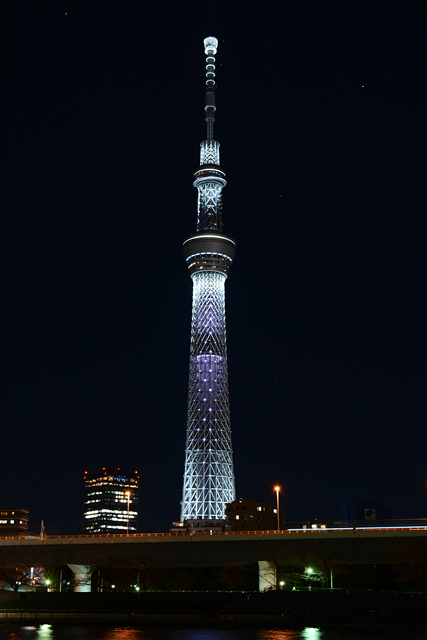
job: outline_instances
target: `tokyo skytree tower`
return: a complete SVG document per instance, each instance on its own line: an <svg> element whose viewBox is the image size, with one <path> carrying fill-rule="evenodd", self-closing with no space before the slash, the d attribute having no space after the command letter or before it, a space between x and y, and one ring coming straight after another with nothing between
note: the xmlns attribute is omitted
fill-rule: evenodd
<svg viewBox="0 0 427 640"><path fill-rule="evenodd" d="M206 57L206 107L207 139L200 144L200 166L194 175L194 185L198 191L197 232L183 242L183 252L193 283L193 292L185 465L181 520L208 519L224 520L225 516L225 504L235 500L235 490L231 439L225 317L225 282L236 252L234 241L222 233L222 190L226 185L225 174L220 165L219 143L213 137L215 114L215 57L219 41L212 36L203 40Z"/></svg>

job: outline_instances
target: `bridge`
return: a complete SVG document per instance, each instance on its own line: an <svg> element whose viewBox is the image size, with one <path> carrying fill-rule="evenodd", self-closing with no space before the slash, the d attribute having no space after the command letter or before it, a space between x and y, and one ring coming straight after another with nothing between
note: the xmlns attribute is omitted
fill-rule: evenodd
<svg viewBox="0 0 427 640"><path fill-rule="evenodd" d="M336 563L349 564L377 565L390 563L390 554L404 552L424 545L427 552L427 527L421 527L286 530L282 531L189 533L153 533L122 535L90 535L31 538L24 537L0 538L0 565L24 564L37 566L68 565L74 572L78 591L90 591L90 576L94 566L102 566L112 559L121 563L152 560L166 567L212 567L235 563L245 565L258 563L260 577L259 586L261 590L273 582L277 565L296 558L335 558Z"/></svg>

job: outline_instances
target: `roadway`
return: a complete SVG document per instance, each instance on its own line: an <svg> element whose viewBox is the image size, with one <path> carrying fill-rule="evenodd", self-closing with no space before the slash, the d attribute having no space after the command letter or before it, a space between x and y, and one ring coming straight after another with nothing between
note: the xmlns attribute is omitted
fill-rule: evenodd
<svg viewBox="0 0 427 640"><path fill-rule="evenodd" d="M0 564L57 565L71 564L82 565L103 565L107 561L153 561L165 566L196 567L221 566L233 562L243 564L267 561L277 564L297 558L304 558L333 556L337 562L353 564L381 564L390 562L390 554L418 548L422 545L427 550L427 527L398 527L394 528L344 529L309 529L282 531L199 533L195 534L175 533L153 533L122 535L109 535L51 536L43 538L0 538Z"/></svg>

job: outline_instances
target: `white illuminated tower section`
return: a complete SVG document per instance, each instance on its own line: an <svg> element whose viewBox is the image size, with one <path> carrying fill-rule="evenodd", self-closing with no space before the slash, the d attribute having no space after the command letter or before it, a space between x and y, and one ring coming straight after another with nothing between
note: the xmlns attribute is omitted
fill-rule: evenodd
<svg viewBox="0 0 427 640"><path fill-rule="evenodd" d="M197 232L183 242L184 255L193 283L193 295L185 466L181 520L223 520L225 516L225 504L235 500L235 490L231 439L227 360L225 312L225 282L235 255L235 242L222 233L222 189L226 186L225 174L220 165L219 142L213 139L215 112L215 57L218 45L217 38L210 37L203 40L206 57L206 105L207 139L200 144L200 166L195 174L194 185L198 191Z"/></svg>

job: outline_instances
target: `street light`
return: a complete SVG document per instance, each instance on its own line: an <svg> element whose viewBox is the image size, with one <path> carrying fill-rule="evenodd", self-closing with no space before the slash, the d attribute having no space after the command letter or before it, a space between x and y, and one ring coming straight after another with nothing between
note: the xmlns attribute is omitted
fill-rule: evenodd
<svg viewBox="0 0 427 640"><path fill-rule="evenodd" d="M280 528L279 523L279 500L280 486L275 486L274 489L275 493L276 491L277 509L277 530L278 532Z"/></svg>
<svg viewBox="0 0 427 640"><path fill-rule="evenodd" d="M313 568L309 567L308 566L305 570L305 572L307 575L309 580L311 579L311 575L313 572ZM309 582L309 589L311 592L311 585Z"/></svg>
<svg viewBox="0 0 427 640"><path fill-rule="evenodd" d="M130 498L131 492L126 490L125 495L127 498L127 537L129 534L129 514Z"/></svg>

